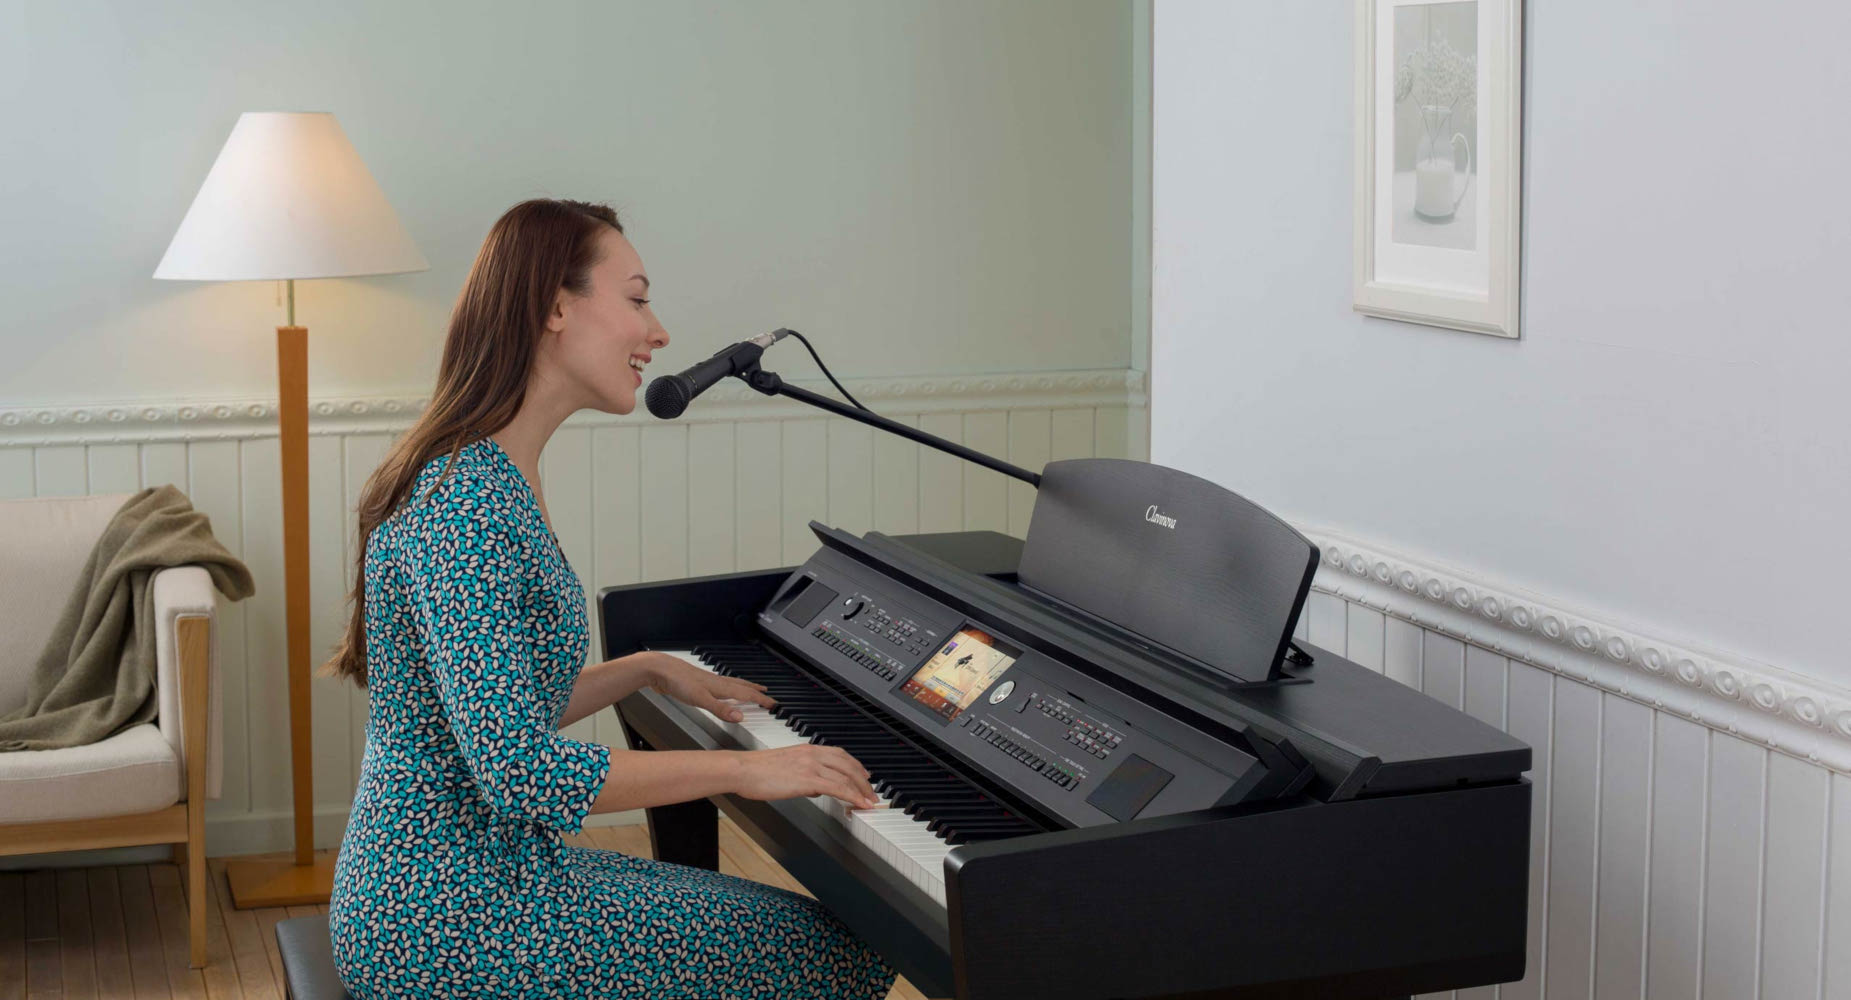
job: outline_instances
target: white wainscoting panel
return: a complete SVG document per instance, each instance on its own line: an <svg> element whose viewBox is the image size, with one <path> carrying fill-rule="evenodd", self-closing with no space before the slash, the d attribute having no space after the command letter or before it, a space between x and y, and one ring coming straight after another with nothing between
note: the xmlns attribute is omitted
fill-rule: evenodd
<svg viewBox="0 0 1851 1000"><path fill-rule="evenodd" d="M604 586L797 564L816 549L810 519L856 531L913 532L989 528L1023 534L1034 493L1000 475L848 421L728 385L716 387L679 422L582 413L557 430L541 460L541 489L561 544L591 599ZM170 482L183 487L226 547L246 562L258 582L255 597L219 606L226 759L223 797L209 806L209 845L214 856L286 849L291 835L280 520L280 463L273 401L236 401L0 411L0 498L126 492ZM1032 468L1061 457L1143 457L1143 375L1117 370L854 380L849 389L878 412ZM421 400L312 400L310 432L311 632L317 658L330 653L345 628L356 550L355 504L368 476L422 406ZM368 711L364 691L319 675L311 686L317 844L337 845L361 765ZM623 745L614 714L601 713L567 730L572 736Z"/></svg>
<svg viewBox="0 0 1851 1000"><path fill-rule="evenodd" d="M1851 997L1851 746L1850 694L1811 678L1610 625L1596 616L1566 612L1530 595L1329 532L1310 530L1325 554L1299 632L1310 641L1464 710L1527 741L1534 751L1528 973L1520 983L1456 992L1459 999L1843 1000Z"/></svg>

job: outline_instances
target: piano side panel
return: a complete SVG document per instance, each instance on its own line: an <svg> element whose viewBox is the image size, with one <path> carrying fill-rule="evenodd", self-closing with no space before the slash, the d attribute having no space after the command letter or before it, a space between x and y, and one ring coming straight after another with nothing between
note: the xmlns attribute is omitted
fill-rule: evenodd
<svg viewBox="0 0 1851 1000"><path fill-rule="evenodd" d="M1523 904L1528 882L1529 785L1520 783L1238 814L1193 814L965 847L953 855L947 890L960 997L975 1000L1071 997L1080 983L1085 996L1136 997L1235 987L1243 997L1303 996L1371 998L1517 979L1523 974L1525 939Z"/></svg>

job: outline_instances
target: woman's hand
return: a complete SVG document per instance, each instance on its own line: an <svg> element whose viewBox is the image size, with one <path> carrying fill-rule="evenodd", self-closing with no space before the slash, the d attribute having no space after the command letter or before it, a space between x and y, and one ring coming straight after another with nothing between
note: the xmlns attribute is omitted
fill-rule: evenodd
<svg viewBox="0 0 1851 1000"><path fill-rule="evenodd" d="M808 744L802 744L777 749L739 752L741 775L735 793L748 798L767 801L772 800L829 795L854 808L874 808L880 803L869 782L869 772L842 748Z"/></svg>
<svg viewBox="0 0 1851 1000"><path fill-rule="evenodd" d="M675 657L664 654L652 654L648 664L650 688L685 704L708 711L724 721L737 722L744 717L737 707L726 703L724 699L757 704L768 709L775 705L775 700L768 696L764 686L746 680L709 673Z"/></svg>

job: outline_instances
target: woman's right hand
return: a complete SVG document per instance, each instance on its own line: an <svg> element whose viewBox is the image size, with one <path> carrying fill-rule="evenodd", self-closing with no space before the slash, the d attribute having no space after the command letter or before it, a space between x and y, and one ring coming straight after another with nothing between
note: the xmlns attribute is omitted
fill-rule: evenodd
<svg viewBox="0 0 1851 1000"><path fill-rule="evenodd" d="M874 808L880 803L869 782L869 772L842 748L808 744L800 744L776 749L739 752L741 772L736 793L748 798L765 801L822 795L829 795L854 808Z"/></svg>

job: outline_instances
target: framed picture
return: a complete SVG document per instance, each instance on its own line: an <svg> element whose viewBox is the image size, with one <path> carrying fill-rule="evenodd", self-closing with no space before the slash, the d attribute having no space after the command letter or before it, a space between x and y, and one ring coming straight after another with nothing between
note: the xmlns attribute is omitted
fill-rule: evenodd
<svg viewBox="0 0 1851 1000"><path fill-rule="evenodd" d="M1518 337L1521 149L1521 0L1356 0L1355 71L1354 309L1393 319L1514 338Z"/></svg>

